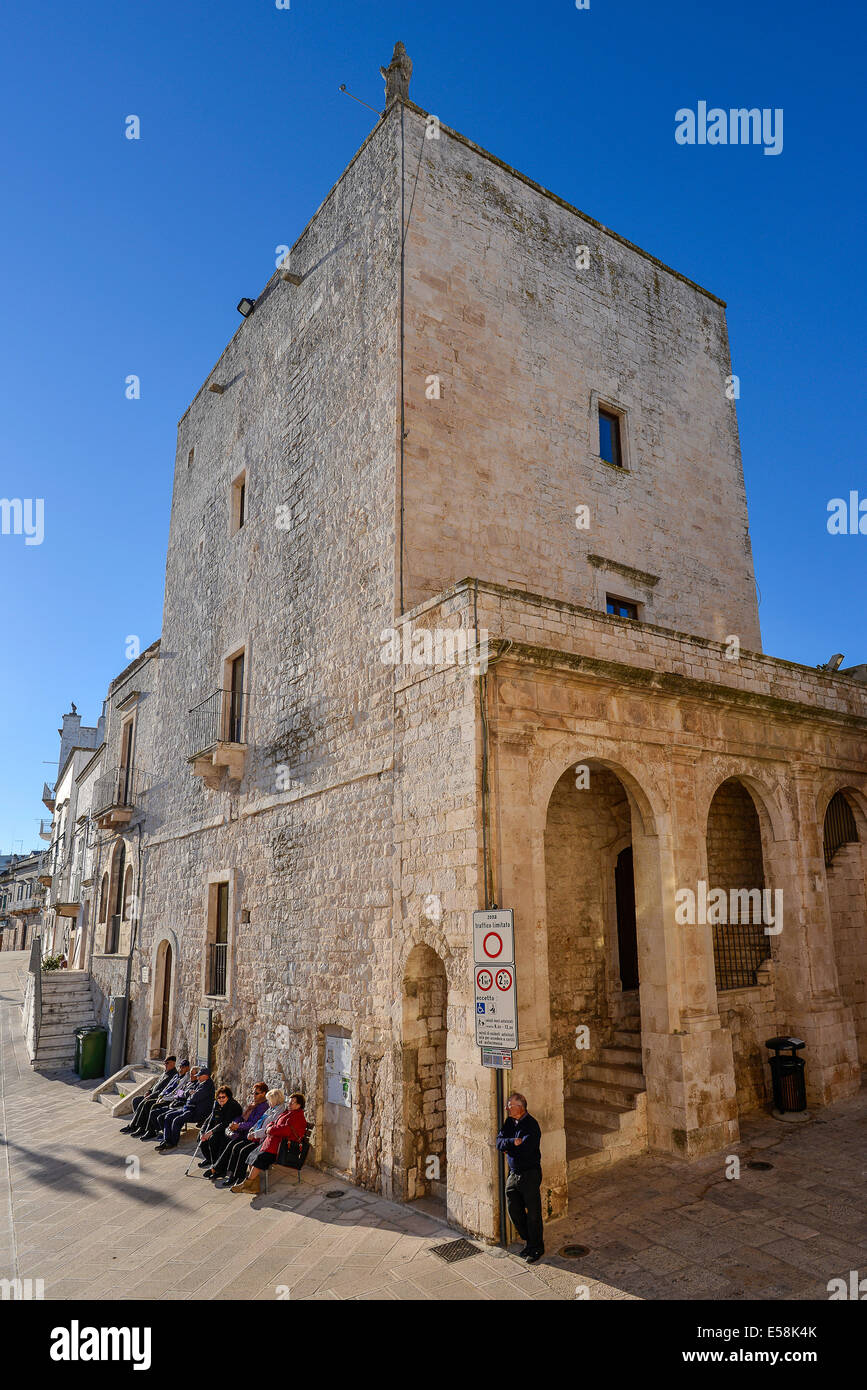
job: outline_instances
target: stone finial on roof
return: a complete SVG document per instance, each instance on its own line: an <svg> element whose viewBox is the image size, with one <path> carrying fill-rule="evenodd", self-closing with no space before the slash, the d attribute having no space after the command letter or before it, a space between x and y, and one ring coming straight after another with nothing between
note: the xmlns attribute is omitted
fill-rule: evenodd
<svg viewBox="0 0 867 1390"><path fill-rule="evenodd" d="M408 98L409 85L413 66L402 41L398 41L395 45L392 59L387 69L381 67L380 71L385 80L385 92L386 106L397 97Z"/></svg>

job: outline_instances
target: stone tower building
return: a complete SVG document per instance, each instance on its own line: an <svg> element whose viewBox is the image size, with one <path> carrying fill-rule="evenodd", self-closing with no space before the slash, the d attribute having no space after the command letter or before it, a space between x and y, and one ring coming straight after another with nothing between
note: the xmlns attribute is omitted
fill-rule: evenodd
<svg viewBox="0 0 867 1390"><path fill-rule="evenodd" d="M282 1079L308 1093L320 1161L389 1196L440 1198L465 1229L491 1237L497 1230L495 1081L475 1048L471 913L493 903L514 909L520 1038L509 1083L526 1093L542 1128L546 1214L564 1210L569 1174L642 1148L692 1157L736 1142L739 1114L769 1100L764 1038L787 1031L805 1038L810 1101L821 1105L856 1089L867 1052L865 849L867 842L867 691L861 683L762 655L723 302L419 110L407 96L411 65L401 47L386 72L387 109L254 304L179 424L161 645L154 657L150 773L141 843L140 965L132 974L130 1057L208 1042L219 1074L235 1083ZM702 885L746 904L735 925L703 912ZM823 828L832 803L834 854Z"/></svg>

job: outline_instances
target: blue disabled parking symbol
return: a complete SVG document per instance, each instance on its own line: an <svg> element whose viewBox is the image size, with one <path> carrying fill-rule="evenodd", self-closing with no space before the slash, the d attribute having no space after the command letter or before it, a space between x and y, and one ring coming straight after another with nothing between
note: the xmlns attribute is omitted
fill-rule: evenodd
<svg viewBox="0 0 867 1390"><path fill-rule="evenodd" d="M478 1014L485 1014L485 1003L482 1001L477 1001L476 1005L476 1009Z"/></svg>

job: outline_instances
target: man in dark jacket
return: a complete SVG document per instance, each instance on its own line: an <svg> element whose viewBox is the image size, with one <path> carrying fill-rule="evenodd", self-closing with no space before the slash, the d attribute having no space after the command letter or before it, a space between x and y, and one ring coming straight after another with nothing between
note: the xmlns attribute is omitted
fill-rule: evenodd
<svg viewBox="0 0 867 1390"><path fill-rule="evenodd" d="M132 1103L134 1112L133 1117L129 1122L121 1128L120 1133L133 1133L138 1110L147 1101L157 1099L177 1077L176 1057L172 1055L166 1058L164 1064L164 1071L143 1096L134 1097Z"/></svg>
<svg viewBox="0 0 867 1390"><path fill-rule="evenodd" d="M544 1253L541 1195L541 1130L536 1120L529 1114L525 1097L514 1091L508 1098L507 1107L508 1115L497 1137L497 1148L506 1154L510 1171L506 1183L506 1196L509 1215L513 1225L526 1244L518 1254L530 1264L536 1263Z"/></svg>
<svg viewBox="0 0 867 1390"><path fill-rule="evenodd" d="M190 1062L184 1058L172 1073L171 1078L159 1096L145 1101L138 1109L129 1132L143 1140L156 1135L169 1108L185 1095L191 1083Z"/></svg>
<svg viewBox="0 0 867 1390"><path fill-rule="evenodd" d="M211 1112L215 1099L215 1090L209 1067L199 1067L196 1084L190 1091L182 1108L170 1108L163 1125L163 1139L156 1147L156 1152L164 1152L177 1147L180 1135L185 1125L190 1124L201 1125Z"/></svg>

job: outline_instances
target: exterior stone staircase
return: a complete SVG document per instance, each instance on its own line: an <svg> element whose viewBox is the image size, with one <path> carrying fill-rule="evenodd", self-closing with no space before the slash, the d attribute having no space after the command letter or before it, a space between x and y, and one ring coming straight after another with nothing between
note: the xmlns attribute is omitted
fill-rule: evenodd
<svg viewBox="0 0 867 1390"><path fill-rule="evenodd" d="M585 1064L581 1079L569 1083L565 1108L567 1175L569 1182L594 1169L645 1150L647 1137L645 1081L642 1066L640 1016L635 1014L623 1019L614 1031L612 1044L603 1047L599 1062Z"/></svg>
<svg viewBox="0 0 867 1390"><path fill-rule="evenodd" d="M162 1063L145 1061L126 1065L98 1086L91 1095L91 1099L107 1108L112 1117L119 1117L133 1113L133 1098L144 1094L154 1083L163 1072Z"/></svg>
<svg viewBox="0 0 867 1390"><path fill-rule="evenodd" d="M89 973L85 971L62 970L42 973L41 978L42 1009L36 1050L31 1060L33 1067L40 1071L68 1071L73 1068L75 1048L75 1029L98 1022L94 1012L91 994Z"/></svg>

